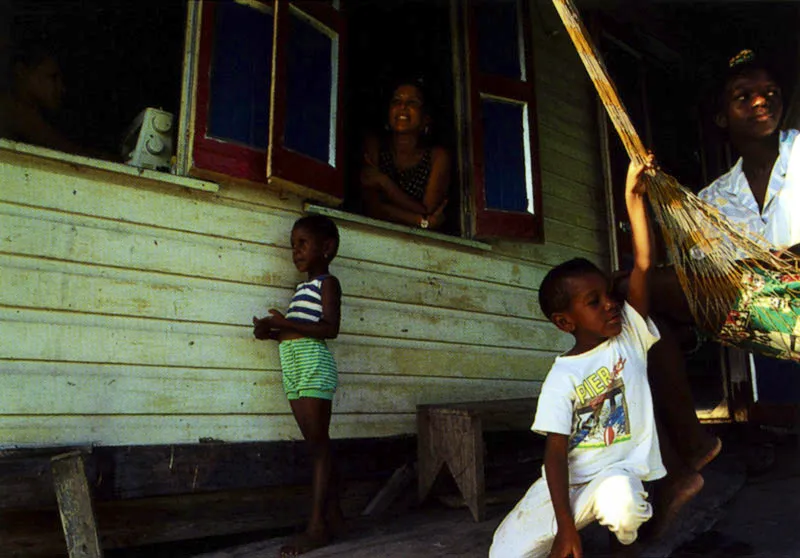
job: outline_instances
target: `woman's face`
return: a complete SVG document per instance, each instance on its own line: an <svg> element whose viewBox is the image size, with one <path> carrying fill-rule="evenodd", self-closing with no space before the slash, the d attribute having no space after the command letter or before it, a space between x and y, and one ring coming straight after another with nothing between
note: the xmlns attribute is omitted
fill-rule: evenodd
<svg viewBox="0 0 800 558"><path fill-rule="evenodd" d="M426 123L426 117L423 109L424 105L424 100L421 92L415 85L401 85L395 91L390 102L388 119L390 129L394 132L409 133L420 132Z"/></svg>
<svg viewBox="0 0 800 558"><path fill-rule="evenodd" d="M751 139L758 139L770 136L778 128L783 112L783 106L780 88L772 77L765 71L758 69L736 77L728 83L725 91L726 111L725 118L727 127L732 138Z"/></svg>
<svg viewBox="0 0 800 558"><path fill-rule="evenodd" d="M37 64L31 67L22 65L17 76L22 93L46 111L56 111L60 108L65 91L60 68L55 59L51 57L47 57Z"/></svg>

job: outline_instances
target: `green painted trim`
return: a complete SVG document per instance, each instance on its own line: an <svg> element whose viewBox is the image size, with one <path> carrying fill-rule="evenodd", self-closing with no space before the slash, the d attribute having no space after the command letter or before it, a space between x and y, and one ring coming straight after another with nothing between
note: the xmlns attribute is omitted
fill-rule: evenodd
<svg viewBox="0 0 800 558"><path fill-rule="evenodd" d="M492 246L483 242L444 234L419 228L397 224L327 207L306 203L304 207L304 211L311 214L325 215L334 219L351 222L376 228L403 233L452 244L487 251L493 250Z"/></svg>

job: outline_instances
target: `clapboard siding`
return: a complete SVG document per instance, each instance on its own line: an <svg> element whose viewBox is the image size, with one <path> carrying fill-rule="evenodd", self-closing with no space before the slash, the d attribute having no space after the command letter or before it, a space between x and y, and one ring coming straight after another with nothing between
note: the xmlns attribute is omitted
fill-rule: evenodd
<svg viewBox="0 0 800 558"><path fill-rule="evenodd" d="M81 443L100 445L144 445L190 443L207 440L232 441L293 440L300 436L292 414L275 415L263 414L241 415L97 415L6 415L0 423L0 441L26 446L51 445L67 445ZM399 432L414 432L417 414L410 412L401 414L375 413L369 415L336 413L330 429L333 438L382 437L395 435Z"/></svg>
<svg viewBox="0 0 800 558"><path fill-rule="evenodd" d="M249 371L226 369L172 368L169 375L154 367L69 363L13 362L0 365L4 384L0 396L0 404L7 415L81 415L141 415L150 414L173 415L283 414L290 412L284 395L279 371ZM369 414L379 408L381 413L405 412L417 404L441 401L445 396L457 400L474 395L473 389L457 378L415 376L411 377L344 373L339 377L342 387L335 400L337 413L352 414ZM491 393L510 398L538 394L536 386L524 381L503 379L491 380L474 379L471 383ZM15 395L20 387L34 380L39 387L36 397L20 398Z"/></svg>
<svg viewBox="0 0 800 558"><path fill-rule="evenodd" d="M200 192L0 148L0 445L195 443L202 439L249 441L294 439L300 435L283 394L276 343L252 338L251 316L263 316L270 307L285 308L300 276L290 262L289 231L302 211L302 199L252 186L222 183L218 193ZM340 388L334 402L333 437L380 437L414 432L416 404L535 395L555 355L569 347L569 339L544 320L537 303L538 286L550 266L577 255L606 266L608 249L595 101L580 62L564 36L547 37L534 25L534 43L545 243L492 240L490 251L345 220L340 221L341 247L332 268L344 287L341 336L329 343L340 369Z"/></svg>

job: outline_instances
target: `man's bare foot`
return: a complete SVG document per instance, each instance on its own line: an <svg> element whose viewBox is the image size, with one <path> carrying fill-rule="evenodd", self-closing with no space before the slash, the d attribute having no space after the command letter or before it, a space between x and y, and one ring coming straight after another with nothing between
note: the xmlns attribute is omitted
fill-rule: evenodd
<svg viewBox="0 0 800 558"><path fill-rule="evenodd" d="M648 535L655 538L662 536L674 521L682 508L686 504L698 494L703 487L704 483L703 477L698 472L689 472L675 479L665 478L657 488L653 516L649 523Z"/></svg>
<svg viewBox="0 0 800 558"><path fill-rule="evenodd" d="M330 540L330 536L326 533L316 534L312 534L306 531L292 538L290 542L280 548L279 554L279 558L293 558L329 544Z"/></svg>
<svg viewBox="0 0 800 558"><path fill-rule="evenodd" d="M722 447L722 442L720 438L715 436L710 436L704 448L701 449L693 459L691 464L695 471L699 472L714 459L719 455Z"/></svg>

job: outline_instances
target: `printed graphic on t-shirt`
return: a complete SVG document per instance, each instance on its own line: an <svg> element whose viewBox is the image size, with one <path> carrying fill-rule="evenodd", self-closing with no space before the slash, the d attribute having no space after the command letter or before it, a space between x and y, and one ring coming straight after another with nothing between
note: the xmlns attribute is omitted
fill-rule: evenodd
<svg viewBox="0 0 800 558"><path fill-rule="evenodd" d="M607 367L603 367L587 377L575 390L575 403L572 422L572 433L568 450L575 448L594 448L603 447L629 440L631 434L624 384L621 374L627 360L620 358L610 372Z"/></svg>

